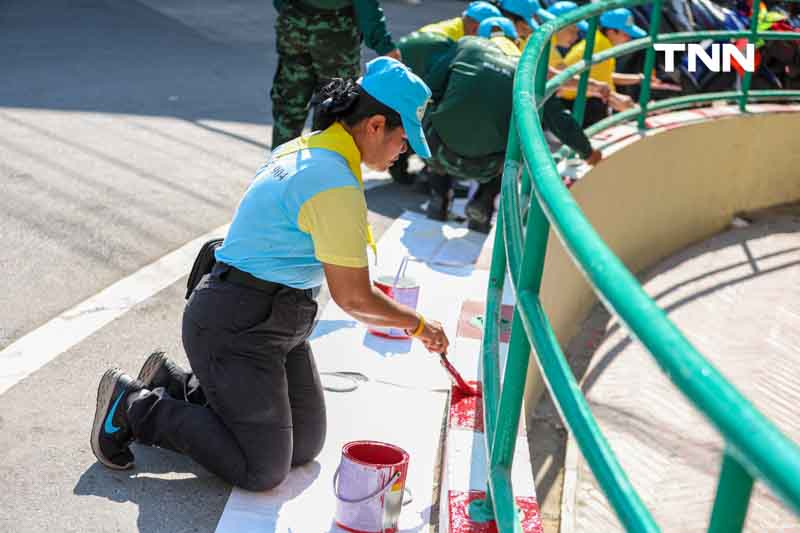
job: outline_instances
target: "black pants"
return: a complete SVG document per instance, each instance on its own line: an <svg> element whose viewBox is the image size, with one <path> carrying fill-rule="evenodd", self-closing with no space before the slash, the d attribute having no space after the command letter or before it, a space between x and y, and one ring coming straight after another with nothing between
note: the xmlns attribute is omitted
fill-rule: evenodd
<svg viewBox="0 0 800 533"><path fill-rule="evenodd" d="M257 288L224 280L231 267L219 264L197 286L187 304L183 317L183 341L194 375L180 379L185 385L196 378L202 389L202 395L193 387L181 389L174 384L156 389L135 400L127 411L135 439L144 444L160 446L186 454L210 471L232 484L250 490L266 490L281 484L293 465L306 463L318 455L325 441L326 421L323 392L308 339L318 307L310 292L275 284ZM167 391L189 390L187 397L176 398Z"/></svg>

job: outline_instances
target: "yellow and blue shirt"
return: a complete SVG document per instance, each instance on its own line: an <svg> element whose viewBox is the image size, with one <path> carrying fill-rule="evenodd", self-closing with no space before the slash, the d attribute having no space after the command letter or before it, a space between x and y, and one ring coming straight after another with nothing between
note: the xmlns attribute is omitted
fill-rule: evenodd
<svg viewBox="0 0 800 533"><path fill-rule="evenodd" d="M374 244L367 220L367 209L360 169L361 155L352 137L338 122L326 130L293 140L277 148L270 159L259 169L253 182L240 202L223 245L216 252L216 259L262 279L301 289L313 288L321 285L324 275L322 263L358 268L368 266L366 247Z"/></svg>
<svg viewBox="0 0 800 533"><path fill-rule="evenodd" d="M593 65L590 70L590 78L599 81L607 83L612 91L616 90L613 80L613 76L616 66L616 60L612 58L598 64ZM586 41L582 40L575 45L563 58L563 65L570 66L582 60L585 51ZM610 49L614 45L598 30L595 37L594 54ZM559 96L569 100L574 100L577 94L576 90L571 88L566 88L559 91Z"/></svg>

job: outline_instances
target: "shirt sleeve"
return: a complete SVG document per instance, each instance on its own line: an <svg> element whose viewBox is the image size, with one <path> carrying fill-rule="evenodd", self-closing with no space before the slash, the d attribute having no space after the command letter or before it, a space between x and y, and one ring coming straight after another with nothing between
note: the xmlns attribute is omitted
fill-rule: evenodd
<svg viewBox="0 0 800 533"><path fill-rule="evenodd" d="M396 46L386 26L386 19L383 10L377 0L354 0L353 4L356 16L358 27L363 36L366 46L374 50L377 54L382 55L394 50Z"/></svg>
<svg viewBox="0 0 800 533"><path fill-rule="evenodd" d="M360 268L369 266L366 249L368 244L367 211L364 195L359 189L352 187L341 187L327 190L317 194L305 202L300 209L297 222L300 229L310 235L314 244L315 256L321 262L345 267Z"/></svg>
<svg viewBox="0 0 800 533"><path fill-rule="evenodd" d="M545 101L543 108L543 120L545 128L549 129L559 140L577 152L581 158L586 159L592 153L592 147L590 142L586 135L570 113L565 110L560 102L554 96Z"/></svg>

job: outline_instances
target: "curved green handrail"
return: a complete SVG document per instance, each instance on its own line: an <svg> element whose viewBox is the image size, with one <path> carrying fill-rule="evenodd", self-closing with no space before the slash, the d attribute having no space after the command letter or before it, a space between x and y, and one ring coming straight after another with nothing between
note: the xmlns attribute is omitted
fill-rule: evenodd
<svg viewBox="0 0 800 533"><path fill-rule="evenodd" d="M649 36L591 55L598 18L605 10L651 3L651 28L658 27L662 0L602 0L578 9L539 28L530 39L518 66L514 92L514 108L502 181L502 190L487 298L485 335L482 344L482 357L489 480L486 499L471 505L470 512L477 518L495 518L500 532L522 532L514 505L510 471L531 349L559 412L622 524L630 531L658 531L658 526L631 484L599 428L563 354L539 298L548 235L551 227L606 306L618 317L647 350L680 391L699 409L722 435L726 444L709 531L738 531L743 527L754 480L762 480L795 512L800 514L800 448L784 435L745 398L693 347L597 234L563 184L543 134L538 108L568 79L581 74L574 112L582 117L590 65L638 50L647 50L640 102L636 107L610 117L586 130L589 135L623 121L635 120L646 130L645 118L654 111L677 109L719 100L737 101L744 112L748 102L766 99L800 100L800 91L750 91L750 75L744 77L741 90L683 96L655 102L649 102L650 78L654 64L653 43L746 38L751 42L766 39L797 39L797 33L757 31L758 1L751 22L752 30L733 32L694 32L658 35L654 28ZM590 25L585 59L547 81L547 62L551 37L557 30L587 18ZM506 366L501 386L499 363L499 322L501 299L507 272L517 298Z"/></svg>

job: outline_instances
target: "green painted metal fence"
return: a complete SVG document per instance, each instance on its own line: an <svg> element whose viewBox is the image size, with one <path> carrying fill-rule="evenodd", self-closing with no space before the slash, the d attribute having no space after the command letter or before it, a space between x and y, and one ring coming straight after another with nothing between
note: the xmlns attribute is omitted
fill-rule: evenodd
<svg viewBox="0 0 800 533"><path fill-rule="evenodd" d="M800 91L750 91L751 75L745 75L739 91L692 95L650 102L650 81L655 61L654 43L675 43L746 38L753 44L760 39L797 39L797 34L756 31L760 7L756 1L750 30L658 34L662 0L604 0L587 5L543 26L532 35L518 67L514 93L514 109L509 138L487 298L486 321L482 352L485 428L489 477L486 499L474 503L469 510L475 520L495 519L500 533L522 531L514 503L510 474L525 386L526 372L531 352L564 421L623 526L629 531L658 531L657 525L631 484L599 428L563 354L539 298L547 241L551 227L599 296L649 352L678 389L708 418L726 442L709 531L741 531L746 515L754 480L761 480L790 508L800 515L800 448L786 437L708 363L643 290L635 278L603 242L562 183L546 141L537 109L567 80L581 73L573 114L579 117L583 114L590 65L642 49L647 49L640 101L636 108L611 116L586 131L590 134L619 122L636 119L643 130L646 116L655 111L687 107L717 100L736 100L743 112L750 101L767 99L800 100ZM651 4L650 35L593 55L595 31L600 14L609 9ZM549 47L553 33L586 18L590 25L584 60L547 81ZM517 296L502 387L498 365L500 306L507 272Z"/></svg>

